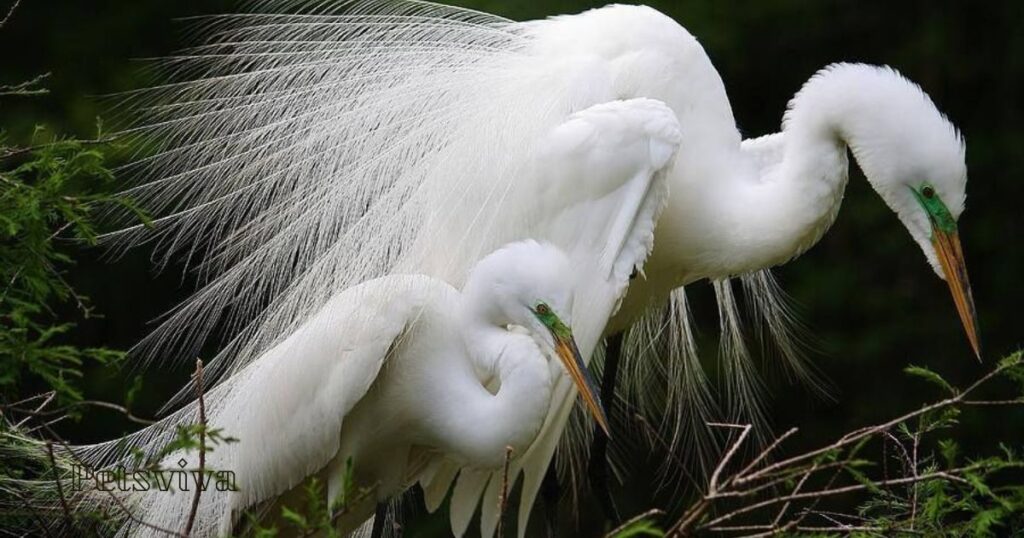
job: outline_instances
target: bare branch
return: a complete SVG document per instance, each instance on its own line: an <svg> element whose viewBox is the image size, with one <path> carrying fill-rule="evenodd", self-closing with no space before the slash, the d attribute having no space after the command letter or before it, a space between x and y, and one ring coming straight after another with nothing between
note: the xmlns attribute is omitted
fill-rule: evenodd
<svg viewBox="0 0 1024 538"><path fill-rule="evenodd" d="M1009 364L1003 364L980 378L962 392L954 396L923 407L883 423L858 429L845 435L836 442L824 447L771 464L750 475L735 478L738 483L744 483L754 480L771 471L798 463L852 444L865 438L876 434L918 417L926 413L958 404L965 400L965 397L984 383L1013 365Z"/></svg>
<svg viewBox="0 0 1024 538"><path fill-rule="evenodd" d="M739 515L769 506L792 501L814 499L865 490L871 487L883 488L896 485L909 484L939 479L950 479L955 475L979 467L976 465L959 468L947 471L940 471L896 479L875 481L870 484L856 484L835 488L783 495L739 508L716 518L700 527L707 528L729 520Z"/></svg>
<svg viewBox="0 0 1024 538"><path fill-rule="evenodd" d="M197 359L194 377L198 402L200 430L199 431L199 464L198 468L199 478L193 498L185 529L183 534L187 537L191 535L199 505L201 495L204 488L203 474L205 473L206 439L206 434L207 422L205 410L204 394L203 363L201 359Z"/></svg>
<svg viewBox="0 0 1024 538"><path fill-rule="evenodd" d="M0 85L0 96L24 96L43 95L49 93L48 89L38 86L52 74L48 72L36 76L29 80L19 83L11 85Z"/></svg>
<svg viewBox="0 0 1024 538"><path fill-rule="evenodd" d="M794 529L804 530L815 529L852 532L860 528L870 528L863 518L848 524L830 517L824 518L835 526L815 527L804 525L803 521L808 515L817 514L813 508L825 498L846 494L899 486L908 486L906 502L910 505L903 514L909 519L901 528L901 532L920 534L915 528L918 511L918 485L926 481L940 480L967 484L964 473L987 468L984 462L946 470L922 472L921 435L933 429L934 422L925 420L926 414L966 405L1024 405L1024 398L1001 400L971 400L967 397L979 387L1020 361L1004 361L997 368L976 380L965 390L882 423L855 429L826 445L756 469L782 442L796 433L796 428L791 428L773 441L739 471L727 477L723 477L725 470L750 431L750 426L733 424L711 424L715 426L741 429L742 433L729 447L708 483L707 493L691 505L668 531L667 536L675 537L690 535L699 531L730 532L757 532L751 536L767 536ZM882 439L884 450L890 440L898 446L904 463L904 474L890 479L886 469L883 479L868 479L856 474L858 483L850 485L836 485L842 471L857 465L856 453L864 443L872 439ZM781 505L768 524L732 526L722 525L742 515ZM708 513L721 501L755 497L754 501L708 517ZM906 445L890 430L915 419L919 425L916 433L907 433ZM812 491L804 491L812 477L821 476L828 470L832 474ZM767 490L772 490L794 480L797 484L785 487L785 495L761 495ZM791 507L798 502L804 505L795 515L786 516ZM1024 464L1012 463L1009 467L1022 468Z"/></svg>
<svg viewBox="0 0 1024 538"><path fill-rule="evenodd" d="M13 4L11 5L6 14L0 22L0 28L4 27L6 24L12 17L14 13L19 6L21 0L14 0Z"/></svg>
<svg viewBox="0 0 1024 538"><path fill-rule="evenodd" d="M509 481L509 477L510 463L513 451L511 446L506 447L503 469L501 489L499 499L499 516L496 534L497 538L503 538L504 534L504 518L507 508Z"/></svg>
<svg viewBox="0 0 1024 538"><path fill-rule="evenodd" d="M43 407L52 401L52 396L34 410L15 407L14 404L4 406L0 405L0 411L9 411L25 415L27 417L14 426L20 427L23 423L32 418L41 418L56 415L64 415L70 410L79 407L97 407L117 411L130 421L143 425L150 425L155 424L155 421L136 416L127 407L109 402L94 400L83 400L71 403L62 407L50 410L43 410Z"/></svg>
<svg viewBox="0 0 1024 538"><path fill-rule="evenodd" d="M111 500L127 519L137 524L165 534L169 536L180 538L188 538L183 534L157 526L142 519L135 515L114 492L104 487L99 477L94 475L92 478L96 485L96 489L107 494ZM47 426L43 426L53 438L57 440L57 444L63 449L64 453L68 454L75 462L84 467L89 467L75 452L73 448L60 439L59 435Z"/></svg>
<svg viewBox="0 0 1024 538"><path fill-rule="evenodd" d="M646 519L653 519L664 515L664 511L657 509L651 509L635 516L632 518L626 521L605 535L605 538L611 538L617 535L627 529L632 525Z"/></svg>
<svg viewBox="0 0 1024 538"><path fill-rule="evenodd" d="M739 472L736 476L742 476L749 472L773 451L784 441L789 437L793 435L798 431L798 427L792 427L782 435L776 439L767 447L759 453L756 457L752 459L750 463Z"/></svg>
<svg viewBox="0 0 1024 538"><path fill-rule="evenodd" d="M63 490L56 460L54 456L52 443L47 442L46 445L48 457L54 474L54 480L63 514L67 522L70 529L74 531L75 527L73 514L69 506Z"/></svg>
<svg viewBox="0 0 1024 538"><path fill-rule="evenodd" d="M717 491L719 486L719 478L725 467L730 461L744 441L753 427L749 424L743 425L715 423L709 423L709 426L718 427L736 428L742 430L738 437L729 448L714 471L709 482L709 496Z"/></svg>

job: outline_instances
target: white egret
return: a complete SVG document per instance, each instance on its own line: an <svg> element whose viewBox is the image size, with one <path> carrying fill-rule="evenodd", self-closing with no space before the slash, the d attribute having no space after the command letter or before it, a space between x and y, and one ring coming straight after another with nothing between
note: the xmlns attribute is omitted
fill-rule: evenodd
<svg viewBox="0 0 1024 538"><path fill-rule="evenodd" d="M504 464L507 446L515 452L526 451L544 423L556 378L567 370L600 424L606 426L601 405L570 329L575 269L559 248L531 241L510 244L484 258L472 270L461 293L443 281L421 275L391 275L342 291L290 336L211 391L205 398L208 426L241 441L216 447L206 455L205 469L234 472L239 491L204 490L195 519L194 536L226 536L244 510L283 493L315 473L326 475L332 495L338 495L347 460L353 463L355 485L374 488L372 498L382 500L399 493L418 479L430 460L439 456L470 469L495 470ZM178 480L172 480L172 490L118 493L135 518L122 530L132 536L164 536L162 529L180 529L189 518L194 494L179 490ZM96 463L124 458L130 470L138 449L150 459L177 435L175 425L197 422L198 401L158 424L122 439L77 450L78 455ZM199 469L197 450L178 451L162 456L160 469ZM86 498L84 506L113 504L109 495L100 492ZM357 507L355 522L366 517L370 505ZM121 514L119 507L110 505L111 513Z"/></svg>
<svg viewBox="0 0 1024 538"><path fill-rule="evenodd" d="M721 79L697 41L675 21L644 6L610 6L576 15L519 23L484 14L420 2L362 2L328 8L299 1L257 5L280 13L217 17L206 22L212 40L168 61L178 81L127 97L155 151L133 167L147 183L127 192L158 216L155 237L142 227L128 231L128 237L157 238L167 247L167 261L182 252L198 262L206 285L150 339L159 348L205 337L222 317L234 338L216 363L220 372L237 371L322 306L338 290L390 272L423 272L459 286L480 255L509 240L531 236L556 243L579 267L615 268L612 279L581 283L577 293L600 307L574 305L573 317L586 361L603 331L620 331L650 306L664 302L674 288L702 278L723 279L785 262L816 243L835 218L847 178L847 148L851 149L870 182L913 235L938 273L947 276L968 335L977 351L976 322L954 224L963 209L966 177L962 139L919 88L889 69L857 65L835 65L815 75L791 103L781 133L742 143ZM522 534L541 479L564 427L574 397L570 383L556 390L543 431L514 471L525 473L518 521ZM461 472L451 502L453 530L461 535L483 495L492 507L497 490L487 475ZM643 223L657 213L660 197L647 194L661 181L670 184L669 208L661 217L647 273L636 279L616 320L605 327L628 274L651 238ZM676 398L707 390L697 368L677 361L669 364ZM426 483L428 506L438 506L458 468L439 471ZM727 289L719 286L723 325L732 325L735 308ZM494 514L482 519L484 536L493 531ZM778 304L764 286L761 307ZM672 323L673 338L686 323Z"/></svg>

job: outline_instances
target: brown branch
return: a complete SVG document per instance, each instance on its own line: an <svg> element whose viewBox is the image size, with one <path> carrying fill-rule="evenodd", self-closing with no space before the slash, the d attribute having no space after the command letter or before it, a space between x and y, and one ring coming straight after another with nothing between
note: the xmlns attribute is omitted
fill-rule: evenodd
<svg viewBox="0 0 1024 538"><path fill-rule="evenodd" d="M26 415L25 419L14 426L20 427L24 422L32 418L38 418L64 414L71 409L78 407L96 407L113 410L121 413L126 418L131 421L139 424L148 426L157 423L155 421L136 416L127 407L109 402L94 400L85 400L74 402L60 408L44 411L43 407L54 399L51 397L34 410L27 409L16 407L12 404L6 406L0 405L0 411L10 411Z"/></svg>
<svg viewBox="0 0 1024 538"><path fill-rule="evenodd" d="M804 472L800 480L791 491L791 494L798 494L812 474L814 474L818 469L818 465L814 464ZM787 501L780 509L773 521L773 525L777 525L782 519L785 514L788 510L792 503L791 501Z"/></svg>
<svg viewBox="0 0 1024 538"><path fill-rule="evenodd" d="M749 472L781 444L784 440L793 435L798 431L798 427L793 427L777 438L768 446L759 453L756 457L752 459L750 463L739 472L736 476L742 476Z"/></svg>
<svg viewBox="0 0 1024 538"><path fill-rule="evenodd" d="M952 476L979 467L977 465L963 467L946 471L941 471L896 479L876 481L869 484L855 484L836 488L784 495L742 507L718 517L700 527L706 529L745 513L776 504L794 501L813 499L843 494L873 488L881 488L890 486L915 483L938 479L951 479Z"/></svg>
<svg viewBox="0 0 1024 538"><path fill-rule="evenodd" d="M52 443L47 442L46 446L49 460L53 470L54 476L54 482L57 490L60 503L65 518L71 530L75 530L74 518L65 496L59 473L57 464L54 456Z"/></svg>
<svg viewBox="0 0 1024 538"><path fill-rule="evenodd" d="M815 472L819 472L833 468L842 469L854 462L850 459L838 461L823 464L815 464L805 467L801 467L774 475L769 475L774 478L769 481L747 489L726 491L720 492L715 495L715 499L724 499L749 497L768 489L775 487L788 481L799 475L801 476L810 469L817 467Z"/></svg>
<svg viewBox="0 0 1024 538"><path fill-rule="evenodd" d="M801 532L836 533L871 532L879 533L890 532L894 529L878 526L854 525L844 525L840 523L834 526L804 526L798 525L785 529L781 526L765 525L749 525L723 526L707 529L708 531L717 532L735 532L768 531L768 535L775 534L789 530ZM902 529L898 532L919 535L924 534L919 531ZM750 536L760 536L765 534L747 535Z"/></svg>
<svg viewBox="0 0 1024 538"><path fill-rule="evenodd" d="M913 436L911 469L912 477L918 477L919 460L920 432L916 432ZM914 529L917 514L918 494L918 488L916 483L911 485L912 491L910 523L910 530Z"/></svg>
<svg viewBox="0 0 1024 538"><path fill-rule="evenodd" d="M56 391L51 391L46 393L43 402L38 406L36 408L34 412L37 413L41 411L48 404L55 399L56 395ZM14 429L17 429L24 425L26 421L30 420L31 416L26 416L25 418L14 425ZM23 400L23 402L27 402L34 398ZM0 406L0 411L6 409L2 406Z"/></svg>
<svg viewBox="0 0 1024 538"><path fill-rule="evenodd" d="M976 406L995 406L1018 405L1024 404L1024 398L1017 399L993 400L963 400L959 403L963 405Z"/></svg>
<svg viewBox="0 0 1024 538"><path fill-rule="evenodd" d="M184 535L175 531L169 530L148 522L135 515L113 491L106 489L98 477L94 474L92 478L97 487L96 489L107 494L114 503L118 509L122 511L128 520L156 531L178 538L189 538ZM89 467L74 451L72 447L62 440L56 432L44 425L46 430L69 456L85 469Z"/></svg>
<svg viewBox="0 0 1024 538"><path fill-rule="evenodd" d="M10 492L21 501L30 517L32 518L47 537L52 537L52 535L49 528L44 521L41 520L38 514L38 510L34 508L31 504L21 493L16 490Z"/></svg>
<svg viewBox="0 0 1024 538"><path fill-rule="evenodd" d="M656 518L664 515L664 511L657 509L650 509L629 519L605 535L605 538L612 538L629 528L632 525L643 520Z"/></svg>
<svg viewBox="0 0 1024 538"><path fill-rule="evenodd" d="M750 430L750 426L731 424L712 424L720 427L743 428L743 432L733 444L718 465L708 485L707 493L689 507L669 530L667 536L688 535L698 530L707 530L740 515L770 506L784 504L770 525L758 528L772 534L783 528L798 528L816 504L826 497L869 489L905 485L911 485L914 507L910 512L911 522L916 518L917 484L929 480L945 480L963 482L961 474L971 469L978 468L978 464L939 472L920 474L918 469L920 436L912 436L913 449L909 450L889 432L892 428L915 419L920 420L927 413L958 405L1024 405L1024 399L1002 400L968 400L967 396L989 380L1019 363L1008 361L975 381L966 389L938 402L926 405L886 422L853 430L830 444L765 466L754 472L755 467L787 438L796 432L795 428L789 430L774 441L738 472L723 479L722 473ZM909 477L869 481L850 486L832 487L842 471L856 461L852 452L844 460L821 463L818 457L843 450L877 436L895 441L902 451L904 459L911 467ZM698 524L715 502L727 498L749 497L800 475L798 483L787 494L737 508L706 523ZM810 477L830 468L835 470L825 485L815 491L800 492ZM794 502L812 500L810 509L805 508L783 526L779 523ZM751 487L741 488L746 483Z"/></svg>
<svg viewBox="0 0 1024 538"><path fill-rule="evenodd" d="M849 445L876 434L918 417L926 413L961 403L966 399L964 398L978 387L1014 364L1003 364L980 378L962 392L938 402L930 404L881 424L864 427L849 433L830 445L771 464L750 475L735 478L736 482L742 484L756 479L768 472L792 465Z"/></svg>
<svg viewBox="0 0 1024 538"><path fill-rule="evenodd" d="M207 423L205 409L204 395L203 364L201 359L197 359L196 364L196 369L194 374L198 403L200 427L199 434L199 469L198 467L199 478L192 501L185 529L183 534L187 537L191 536L192 531L198 509L203 488L203 476L205 472L206 440L206 433Z"/></svg>
<svg viewBox="0 0 1024 538"><path fill-rule="evenodd" d="M36 86L49 77L52 74L48 72L36 76L29 80L11 85L0 85L0 96L25 96L44 95L50 92L48 89Z"/></svg>
<svg viewBox="0 0 1024 538"><path fill-rule="evenodd" d="M501 487L499 501L499 515L496 534L497 538L503 538L504 534L504 518L507 508L509 484L509 477L510 463L513 451L512 446L506 446Z"/></svg>
<svg viewBox="0 0 1024 538"><path fill-rule="evenodd" d="M750 432L753 427L749 424L745 425L716 423L709 423L708 425L714 427L721 427L738 429L742 430L739 436L731 445L713 472L709 482L709 495L713 495L718 490L719 484L719 478L726 465L728 464Z"/></svg>
<svg viewBox="0 0 1024 538"><path fill-rule="evenodd" d="M669 459L695 487L699 487L700 483L689 470L687 464L679 458L675 451L672 447L646 419L638 413L633 413L632 418L642 428L642 432L646 434L647 438L664 450L666 455Z"/></svg>
<svg viewBox="0 0 1024 538"><path fill-rule="evenodd" d="M73 142L85 146L100 145L109 143L118 140L118 136L112 135L94 139L80 140L82 139L68 140L64 140L39 144L23 147L14 147L4 148L0 153L0 159L5 159L15 157L56 146L68 142Z"/></svg>
<svg viewBox="0 0 1024 538"><path fill-rule="evenodd" d="M4 27L6 24L12 17L14 13L19 6L21 0L14 0L13 4L11 5L6 14L0 22L0 28Z"/></svg>

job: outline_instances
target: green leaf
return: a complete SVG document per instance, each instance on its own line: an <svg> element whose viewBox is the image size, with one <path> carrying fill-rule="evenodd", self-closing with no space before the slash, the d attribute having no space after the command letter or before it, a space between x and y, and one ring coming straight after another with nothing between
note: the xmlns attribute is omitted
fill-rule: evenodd
<svg viewBox="0 0 1024 538"><path fill-rule="evenodd" d="M954 467L959 451L959 445L953 440L949 439L945 439L938 442L939 449L944 461L948 467Z"/></svg>
<svg viewBox="0 0 1024 538"><path fill-rule="evenodd" d="M936 372L924 367L913 365L911 365L904 368L904 372L908 374L925 380L943 389L953 395L957 394L958 390L950 384Z"/></svg>
<svg viewBox="0 0 1024 538"><path fill-rule="evenodd" d="M282 506L281 513L282 518L296 527L301 530L307 530L309 527L306 517L292 510L286 506Z"/></svg>
<svg viewBox="0 0 1024 538"><path fill-rule="evenodd" d="M613 534L608 538L631 538L643 536L660 537L664 537L665 533L652 521L647 519L641 519L631 522Z"/></svg>

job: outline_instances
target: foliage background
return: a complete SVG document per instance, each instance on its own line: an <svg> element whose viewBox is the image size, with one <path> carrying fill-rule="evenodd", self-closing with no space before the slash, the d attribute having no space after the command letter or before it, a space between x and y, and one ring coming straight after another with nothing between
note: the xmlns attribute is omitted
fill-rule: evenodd
<svg viewBox="0 0 1024 538"><path fill-rule="evenodd" d="M830 233L810 253L776 271L816 336L814 360L835 384L836 402L823 401L777 376L771 379L771 413L779 430L799 424L804 443L820 440L907 409L928 397L927 389L900 373L907 363L924 364L957 383L979 376L995 359L1021 347L1020 308L1024 294L1021 241L1024 200L1024 2L973 2L830 0L811 3L797 0L649 2L675 18L699 38L723 77L742 131L749 137L776 131L787 100L814 71L836 60L890 64L921 85L962 130L968 142L969 199L960 227L979 313L987 366L979 366L972 358L945 284L933 275L916 245L856 170L852 176L842 211ZM0 84L19 82L49 70L49 96L0 100L0 123L11 143L26 143L40 122L56 132L86 138L94 136L97 116L116 122L116 116L98 96L147 84L139 58L165 55L188 43L188 26L174 18L232 10L232 0L158 2L135 0L27 0L0 34ZM67 245L79 263L64 276L104 317L83 319L73 303L60 305L54 319L80 322L77 331L60 337L80 347L128 348L146 332L150 321L188 294L191 282L172 271L154 275L146 252L139 249L118 260L106 259L100 250ZM957 433L968 454L994 439L1024 445L1024 410L966 416ZM602 3L575 0L533 1L471 0L457 3L520 20L582 10ZM639 454L619 498L631 510L657 502L646 478L664 456ZM94 368L86 372L85 393L90 397L121 401L132 384L133 372ZM187 369L149 374L135 403L140 414L149 413L188 377ZM63 429L70 439L85 441L108 437L131 428L114 414L93 413ZM716 319L709 286L700 284L692 290L706 354L713 358ZM585 505L581 520L585 529L591 507Z"/></svg>

